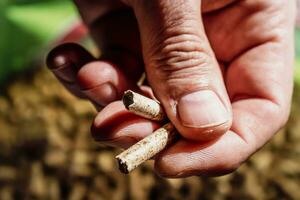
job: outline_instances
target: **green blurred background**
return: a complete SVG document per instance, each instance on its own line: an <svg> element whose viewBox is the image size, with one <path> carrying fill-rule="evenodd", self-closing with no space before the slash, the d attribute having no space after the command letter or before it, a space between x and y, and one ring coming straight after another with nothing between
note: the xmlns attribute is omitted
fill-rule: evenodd
<svg viewBox="0 0 300 200"><path fill-rule="evenodd" d="M180 199L225 199L249 200L264 199L300 199L300 73L300 32L297 28L295 32L296 40L295 85L291 116L287 125L264 147L235 172L225 176L216 178L194 177L183 179L163 179L155 175L152 169L152 163L148 162L129 175L119 174L114 158L118 150L95 143L89 135L90 124L95 114L95 110L89 103L75 98L68 93L45 67L44 62L45 55L53 45L60 41L67 41L73 38L67 37L68 33L72 33L78 21L76 10L70 1L62 0L0 0L0 7L0 148L0 200L23 199L69 199L73 200L86 199L121 199L128 200L161 199L165 200ZM79 41L86 46L90 46L90 40L87 38Z"/></svg>
<svg viewBox="0 0 300 200"><path fill-rule="evenodd" d="M60 32L64 31L63 28L69 25L71 21L75 19L76 15L75 9L71 1L61 0L1 0L0 5L0 65L0 83L8 79L10 74L11 75L31 67L34 60L39 59L43 55L48 44L56 39Z"/></svg>
<svg viewBox="0 0 300 200"><path fill-rule="evenodd" d="M36 59L40 59L43 54L44 56L45 49L49 43L55 40L69 25L73 21L77 18L76 10L71 1L65 0L1 0L0 5L0 25L1 29L0 36L0 83L6 80L12 74L33 66L29 65ZM296 66L300 66L300 32L297 28L296 33ZM297 83L300 83L300 71L299 67L296 67L295 79Z"/></svg>

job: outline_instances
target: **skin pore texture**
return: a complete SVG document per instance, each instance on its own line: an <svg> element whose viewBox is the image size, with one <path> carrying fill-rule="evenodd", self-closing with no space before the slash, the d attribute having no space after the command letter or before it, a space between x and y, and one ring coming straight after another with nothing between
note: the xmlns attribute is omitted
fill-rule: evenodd
<svg viewBox="0 0 300 200"><path fill-rule="evenodd" d="M100 59L93 58L78 45L72 44L66 48L62 46L53 50L48 57L48 64L64 86L76 95L90 100L100 111L95 118L92 128L92 135L97 141L118 147L127 148L162 125L128 113L120 100L124 91L130 89L148 96L157 98L162 104L169 118L183 138L155 157L155 171L162 176L175 178L196 175L219 175L233 171L250 156L265 144L286 122L289 114L293 83L293 59L294 55L293 32L295 13L295 1L273 0L268 1L262 0L155 0L151 1L143 0L112 1L108 0L74 0L84 22L88 27L93 38L101 51ZM145 70L147 77L147 85L142 87L134 85ZM70 70L77 80L71 84L63 81L61 75L66 80ZM58 57L63 57L58 64L52 61Z"/></svg>

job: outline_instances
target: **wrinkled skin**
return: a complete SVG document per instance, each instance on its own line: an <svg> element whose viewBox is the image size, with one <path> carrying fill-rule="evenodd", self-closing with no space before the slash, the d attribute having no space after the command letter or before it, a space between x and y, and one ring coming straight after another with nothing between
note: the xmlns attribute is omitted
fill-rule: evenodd
<svg viewBox="0 0 300 200"><path fill-rule="evenodd" d="M105 107L97 114L92 127L92 135L96 140L109 145L126 148L157 129L161 124L134 115L126 111L119 100L125 90L132 89L149 96L156 97L162 104L169 118L183 137L155 158L155 171L163 177L184 177L194 175L219 175L233 171L252 154L268 141L286 122L289 114L293 82L293 31L295 12L295 1L273 0L205 0L156 0L152 1L140 0L115 1L107 0L74 0L83 19L102 53L100 59L95 59L79 46L70 44L58 47L51 52L48 58L48 64L60 81L75 95L89 99L99 108ZM149 86L137 87L135 83L145 70Z"/></svg>

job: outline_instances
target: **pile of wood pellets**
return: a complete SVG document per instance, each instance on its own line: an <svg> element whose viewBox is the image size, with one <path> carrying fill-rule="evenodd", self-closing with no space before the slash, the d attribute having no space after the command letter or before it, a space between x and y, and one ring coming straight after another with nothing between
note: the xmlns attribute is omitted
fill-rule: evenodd
<svg viewBox="0 0 300 200"><path fill-rule="evenodd" d="M147 162L126 176L119 172L115 156L122 151L94 142L89 132L90 125L95 114L95 110L89 103L71 96L46 69L41 69L28 76L28 74L19 77L10 82L7 86L0 89L0 200L29 199L38 199L57 200L61 199L74 200L89 199L96 200L139 200L156 199L161 200L184 199L223 200L234 199L253 200L260 199L271 200L280 199L287 200L300 198L300 93L294 95L292 114L287 126L274 137L270 142L243 165L234 173L219 178L195 177L180 179L164 179L157 176L152 169L152 161Z"/></svg>

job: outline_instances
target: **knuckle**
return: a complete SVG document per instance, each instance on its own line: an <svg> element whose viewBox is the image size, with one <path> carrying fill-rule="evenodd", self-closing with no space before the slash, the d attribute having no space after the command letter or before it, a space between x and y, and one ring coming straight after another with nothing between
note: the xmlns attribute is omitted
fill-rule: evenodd
<svg viewBox="0 0 300 200"><path fill-rule="evenodd" d="M207 63L209 57L208 56L207 48L204 43L202 38L194 34L189 34L181 33L174 36L169 37L165 39L159 47L159 52L155 52L154 58L158 65L156 66L164 70L168 71L173 70L195 66L198 66Z"/></svg>
<svg viewBox="0 0 300 200"><path fill-rule="evenodd" d="M210 81L211 73L213 72L212 65L212 57L209 52L205 42L203 42L203 39L196 35L192 34L176 34L176 36L169 37L162 42L162 43L154 53L150 62L156 72L155 76L161 80L167 83L167 87L178 87L178 84L188 87L195 86L203 88L208 87Z"/></svg>

